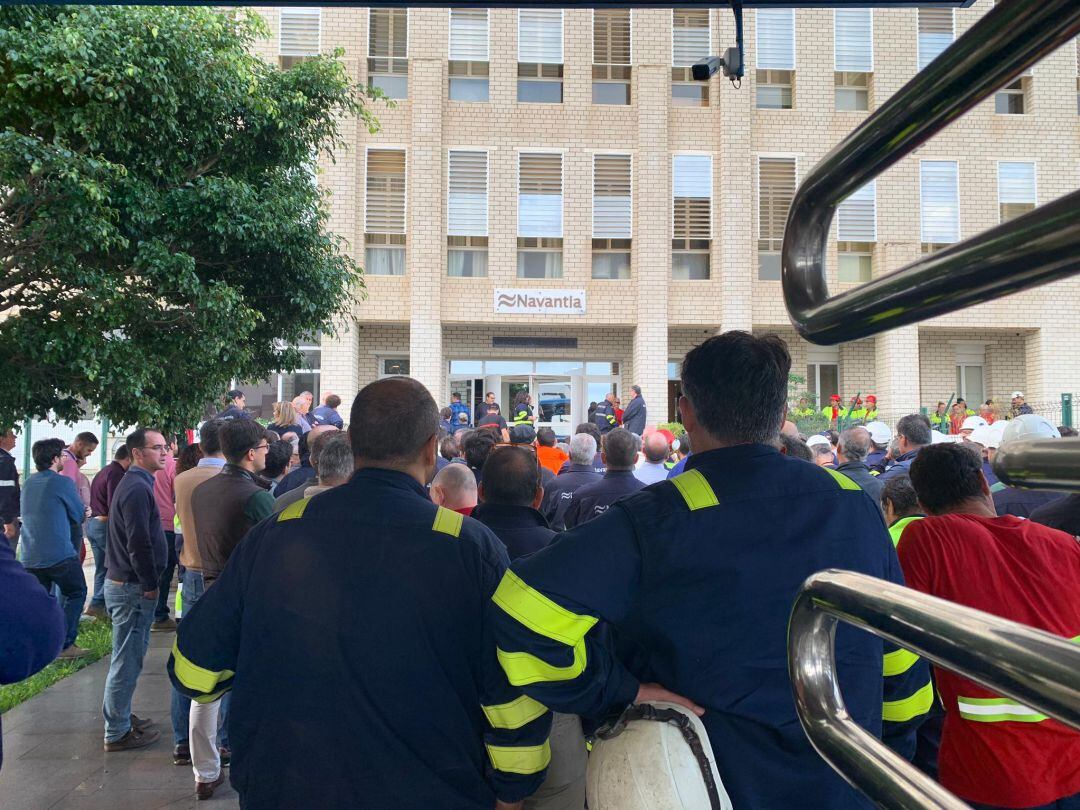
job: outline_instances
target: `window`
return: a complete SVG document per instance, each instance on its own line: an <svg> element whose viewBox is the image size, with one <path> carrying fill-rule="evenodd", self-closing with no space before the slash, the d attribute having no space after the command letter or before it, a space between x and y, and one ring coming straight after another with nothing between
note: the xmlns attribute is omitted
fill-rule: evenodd
<svg viewBox="0 0 1080 810"><path fill-rule="evenodd" d="M1033 210L1036 206L1036 191L1035 164L1030 162L998 162L998 197L1000 222L1004 222Z"/></svg>
<svg viewBox="0 0 1080 810"><path fill-rule="evenodd" d="M758 280L781 280L781 250L788 212L794 197L796 185L796 159L781 157L758 157L758 187L759 193Z"/></svg>
<svg viewBox="0 0 1080 810"><path fill-rule="evenodd" d="M712 159L709 155L673 155L673 194L672 278L678 280L702 280L710 278Z"/></svg>
<svg viewBox="0 0 1080 810"><path fill-rule="evenodd" d="M368 60L369 86L380 90L391 99L405 99L408 95L408 16L406 8L369 8L369 56Z"/></svg>
<svg viewBox="0 0 1080 810"><path fill-rule="evenodd" d="M631 157L627 155L605 155L594 155L593 172L592 276L596 279L626 279L630 277L630 260L632 225L632 180Z"/></svg>
<svg viewBox="0 0 1080 810"><path fill-rule="evenodd" d="M956 161L920 161L921 235L922 251L927 254L960 240L958 186L958 167Z"/></svg>
<svg viewBox="0 0 1080 810"><path fill-rule="evenodd" d="M870 74L855 72L838 72L834 73L835 81L835 109L840 112L859 111L867 111L869 107L869 94Z"/></svg>
<svg viewBox="0 0 1080 810"><path fill-rule="evenodd" d="M367 167L365 213L365 272L370 275L404 275L405 255L405 150L382 150L370 149L367 154Z"/></svg>
<svg viewBox="0 0 1080 810"><path fill-rule="evenodd" d="M954 14L952 8L918 8L917 13L918 41L918 70L923 70L954 41Z"/></svg>
<svg viewBox="0 0 1080 810"><path fill-rule="evenodd" d="M321 33L321 8L281 8L279 20L279 63L281 68L287 69L319 53Z"/></svg>
<svg viewBox="0 0 1080 810"><path fill-rule="evenodd" d="M448 96L450 100L470 102L485 102L489 100L489 37L487 9L477 9L451 8L450 16L449 60L448 64L449 84Z"/></svg>
<svg viewBox="0 0 1080 810"><path fill-rule="evenodd" d="M456 277L481 277L487 275L488 243L488 204L487 193L488 171L488 157L485 151L450 150L448 160L448 275Z"/></svg>
<svg viewBox="0 0 1080 810"><path fill-rule="evenodd" d="M626 105L630 103L631 55L631 13L629 9L596 9L593 13L593 38L592 103Z"/></svg>
<svg viewBox="0 0 1080 810"><path fill-rule="evenodd" d="M837 362L812 362L807 365L807 393L817 408L823 408L829 404L833 395L839 394L839 366Z"/></svg>
<svg viewBox="0 0 1080 810"><path fill-rule="evenodd" d="M794 19L794 9L760 9L756 10L756 106L761 109L791 109L793 105L793 91L795 64Z"/></svg>
<svg viewBox="0 0 1080 810"><path fill-rule="evenodd" d="M1007 85L995 94L995 114L1025 114L1025 78L1019 78Z"/></svg>
<svg viewBox="0 0 1080 810"><path fill-rule="evenodd" d="M959 341L952 344L955 353L956 363L956 386L957 396L964 399L969 403L978 404L985 401L984 371L985 355L985 344L974 342Z"/></svg>
<svg viewBox="0 0 1080 810"><path fill-rule="evenodd" d="M562 154L520 153L519 158L518 201L518 278L562 278Z"/></svg>
<svg viewBox="0 0 1080 810"><path fill-rule="evenodd" d="M410 363L409 358L405 357L399 358L383 358L380 362L380 376L408 376L410 372Z"/></svg>
<svg viewBox="0 0 1080 810"><path fill-rule="evenodd" d="M693 81L691 67L711 53L711 36L710 15L707 9L685 9L677 8L672 10L672 106L709 106L709 83Z"/></svg>
<svg viewBox="0 0 1080 810"><path fill-rule="evenodd" d="M563 20L562 11L558 9L518 9L518 101L533 103L561 103L563 94Z"/></svg>
<svg viewBox="0 0 1080 810"><path fill-rule="evenodd" d="M834 32L835 110L840 111L868 111L871 77L873 69L872 24L872 11L868 9L836 9L834 13Z"/></svg>
<svg viewBox="0 0 1080 810"><path fill-rule="evenodd" d="M838 281L843 282L868 282L872 276L872 256L876 235L876 183L871 181L845 199L838 207Z"/></svg>

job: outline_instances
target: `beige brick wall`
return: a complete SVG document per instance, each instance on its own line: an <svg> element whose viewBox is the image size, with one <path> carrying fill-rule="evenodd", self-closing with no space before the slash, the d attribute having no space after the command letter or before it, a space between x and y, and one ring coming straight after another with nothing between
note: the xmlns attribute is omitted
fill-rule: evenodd
<svg viewBox="0 0 1080 810"><path fill-rule="evenodd" d="M867 114L833 110L833 20L831 10L797 9L795 109L783 111L755 109L755 13L746 12L747 76L738 91L720 76L711 80L709 108L671 107L669 84L671 17L669 9L634 9L632 105L621 107L591 105L591 10L569 9L564 16L564 104L519 104L516 100L516 9L490 9L490 103L472 104L447 101L448 10L410 10L410 97L393 107L375 105L382 127L377 135L344 121L352 148L324 162L320 182L331 194L332 225L362 260L365 148L374 145L406 148L409 177L407 267L405 278L367 277L368 297L356 306L359 338L324 344L324 383L361 385L376 373L367 342L399 342L394 351L409 351L413 374L444 396L448 360L476 350L496 358L489 338L506 332L579 337L578 355L620 361L625 385L632 370L650 402L666 396L666 364L708 333L731 328L782 332L790 341L796 373L805 374L806 347L789 326L778 282L757 282L757 159L760 154L794 155L800 179ZM841 348L841 379L845 394L874 392L900 410L949 394L956 372L946 347L951 339L987 342L986 390L998 397L1019 385L1037 400L1080 389L1080 354L1074 350L1073 326L1080 311L1080 278L1074 278ZM959 164L961 237L966 238L997 223L997 161L1035 160L1040 203L1074 190L1080 177L1080 121L1077 116L1075 48L1071 43L1035 66L1026 116L996 116L989 100L878 178L876 274L896 269L919 256L919 160L952 159ZM550 149L564 155L564 278L550 281L516 279L517 159L519 149ZM489 278L446 278L446 151L457 146L489 150ZM634 173L633 277L627 281L591 280L591 160L596 151L632 153ZM683 151L706 152L713 156L712 278L706 281L670 280L671 154ZM873 104L879 105L909 79L916 67L916 11L910 8L874 10ZM589 302L585 316L494 316L491 291L498 286L584 288ZM323 9L322 49L342 48L350 72L366 82L367 9ZM712 10L714 53L734 42L730 11ZM989 0L956 11L958 35L992 7ZM827 256L829 288L838 289L834 240ZM276 37L278 10L260 8ZM275 59L276 40L260 44L260 54Z"/></svg>

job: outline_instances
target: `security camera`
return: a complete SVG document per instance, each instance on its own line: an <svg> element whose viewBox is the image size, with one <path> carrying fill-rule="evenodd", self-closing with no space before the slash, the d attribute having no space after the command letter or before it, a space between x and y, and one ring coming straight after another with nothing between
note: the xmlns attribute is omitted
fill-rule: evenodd
<svg viewBox="0 0 1080 810"><path fill-rule="evenodd" d="M732 81L742 78L743 70L741 52L738 47L730 47L725 52L724 57L709 56L692 66L692 76L695 81L707 81L715 74L722 69L725 76Z"/></svg>

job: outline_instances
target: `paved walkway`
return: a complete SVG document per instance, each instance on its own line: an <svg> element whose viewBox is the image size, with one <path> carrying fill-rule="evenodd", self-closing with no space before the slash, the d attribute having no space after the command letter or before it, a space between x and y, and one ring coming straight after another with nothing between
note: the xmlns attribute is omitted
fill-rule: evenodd
<svg viewBox="0 0 1080 810"><path fill-rule="evenodd" d="M177 767L172 764L172 734L169 713L171 686L165 669L175 633L154 633L134 699L134 713L155 720L162 737L150 747L138 751L104 754L101 705L109 662L107 657L67 678L3 715L3 766L0 770L0 807L4 810L36 810L77 808L81 810L142 810L195 807L193 774L190 766ZM236 791L224 784L211 801L196 803L201 810L236 810L238 804Z"/></svg>

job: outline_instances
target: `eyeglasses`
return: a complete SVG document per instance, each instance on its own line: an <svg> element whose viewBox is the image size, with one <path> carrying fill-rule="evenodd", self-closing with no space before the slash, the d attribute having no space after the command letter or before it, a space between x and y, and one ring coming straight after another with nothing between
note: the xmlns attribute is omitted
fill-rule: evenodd
<svg viewBox="0 0 1080 810"><path fill-rule="evenodd" d="M252 448L253 452L255 450L266 450L269 448L269 444L262 444L256 446Z"/></svg>

